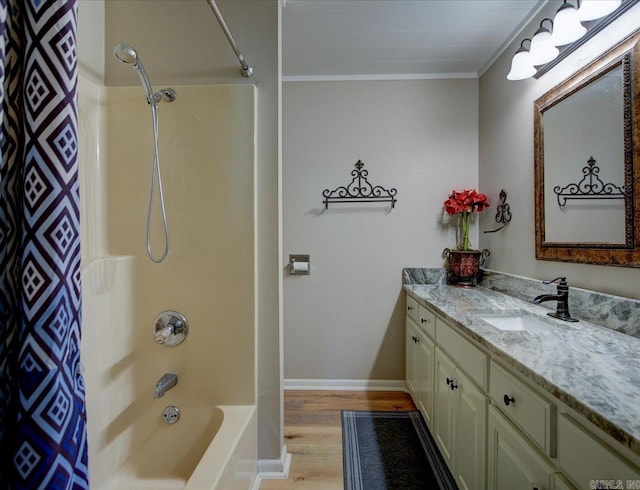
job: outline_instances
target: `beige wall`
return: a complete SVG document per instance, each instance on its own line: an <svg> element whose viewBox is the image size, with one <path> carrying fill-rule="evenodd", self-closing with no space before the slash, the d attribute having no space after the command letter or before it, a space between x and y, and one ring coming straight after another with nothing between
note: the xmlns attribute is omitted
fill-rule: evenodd
<svg viewBox="0 0 640 490"><path fill-rule="evenodd" d="M551 279L560 275L566 275L570 285L640 299L638 284L640 273L639 269L541 261L535 260L533 142L533 101L576 71L634 29L639 28L640 4L634 7L622 17L541 78L513 82L506 79L511 59L521 40L532 35L543 17L552 17L561 2L552 1L544 9L480 79L480 186L495 203L500 189L506 190L513 217L511 223L501 232L481 236L481 247L490 249L492 254L486 267L513 274L541 279ZM494 228L494 212L487 212L481 216L481 228Z"/></svg>
<svg viewBox="0 0 640 490"><path fill-rule="evenodd" d="M155 89L178 84L255 84L257 91L257 177L256 181L257 255L258 269L256 318L259 341L257 346L258 368L258 399L259 459L279 459L282 447L281 349L280 293L278 203L278 177L279 5L277 0L221 0L217 2L238 44L256 72L250 81L240 76L238 63L207 3L203 0L168 0L161 2L150 0L80 0L80 53L81 65L103 64L102 73L108 86L121 85L140 87L135 71L116 62L112 54L114 46L119 43L129 43L138 50ZM101 56L95 55L95 49L102 50ZM102 16L104 23L96 22Z"/></svg>
<svg viewBox="0 0 640 490"><path fill-rule="evenodd" d="M442 250L455 244L455 231L442 222L442 204L452 188L476 187L478 183L478 80L424 80L408 81L289 82L283 85L283 174L284 261L292 253L310 253L312 267L310 276L284 276L285 326L285 379L404 380L404 315L401 272L403 267L439 267L443 265ZM363 161L373 184L397 189L397 207L389 213L385 204L334 205L323 213L322 190L348 184L353 166L359 158Z"/></svg>

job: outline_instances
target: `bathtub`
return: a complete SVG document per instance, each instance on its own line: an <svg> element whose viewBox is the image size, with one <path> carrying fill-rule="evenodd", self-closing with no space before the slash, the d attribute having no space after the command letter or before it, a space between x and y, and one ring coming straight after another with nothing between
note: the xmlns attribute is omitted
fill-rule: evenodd
<svg viewBox="0 0 640 490"><path fill-rule="evenodd" d="M107 488L111 490L131 490L142 489L165 490L246 490L253 487L257 474L256 453L256 441L257 427L255 406L221 406L210 408L187 407L180 406L181 416L177 423L170 425L160 420L152 435L118 471L115 479Z"/></svg>

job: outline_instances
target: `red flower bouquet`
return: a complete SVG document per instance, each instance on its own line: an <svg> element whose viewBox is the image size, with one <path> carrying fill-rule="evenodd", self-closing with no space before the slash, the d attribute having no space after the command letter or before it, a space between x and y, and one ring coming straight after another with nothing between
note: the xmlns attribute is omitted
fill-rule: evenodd
<svg viewBox="0 0 640 490"><path fill-rule="evenodd" d="M459 215L460 232L461 237L454 250L461 251L467 251L472 249L469 237L471 214L474 212L482 212L489 204L487 197L484 193L479 193L474 189L466 189L462 191L453 190L444 204L444 208L449 215Z"/></svg>

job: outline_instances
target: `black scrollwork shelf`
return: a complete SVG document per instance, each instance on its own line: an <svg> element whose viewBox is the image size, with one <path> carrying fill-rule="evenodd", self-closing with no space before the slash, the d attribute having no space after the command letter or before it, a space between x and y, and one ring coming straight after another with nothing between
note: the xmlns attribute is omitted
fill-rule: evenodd
<svg viewBox="0 0 640 490"><path fill-rule="evenodd" d="M592 155L588 161L588 165L582 169L584 176L580 182L576 183L571 183L563 187L558 186L554 187L553 191L557 196L558 205L564 208L567 200L578 199L624 199L626 193L625 186L618 186L612 183L604 183L598 176L600 169L595 165L596 161Z"/></svg>
<svg viewBox="0 0 640 490"><path fill-rule="evenodd" d="M397 190L394 188L388 190L381 186L374 186L368 182L368 171L363 169L364 163L359 160L355 165L355 170L351 170L352 182L346 186L340 186L333 190L325 189L323 192L324 199L323 201L325 209L328 209L329 203L377 202L391 202L391 208L395 208Z"/></svg>

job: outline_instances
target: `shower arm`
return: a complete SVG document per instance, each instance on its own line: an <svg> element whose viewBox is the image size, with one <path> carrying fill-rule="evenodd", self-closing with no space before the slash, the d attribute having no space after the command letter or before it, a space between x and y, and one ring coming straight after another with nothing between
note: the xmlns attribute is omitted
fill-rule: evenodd
<svg viewBox="0 0 640 490"><path fill-rule="evenodd" d="M215 1L216 0L206 0L215 15L223 31L241 66L241 74L246 78L250 78L253 74L253 68L247 64L232 35Z"/></svg>

